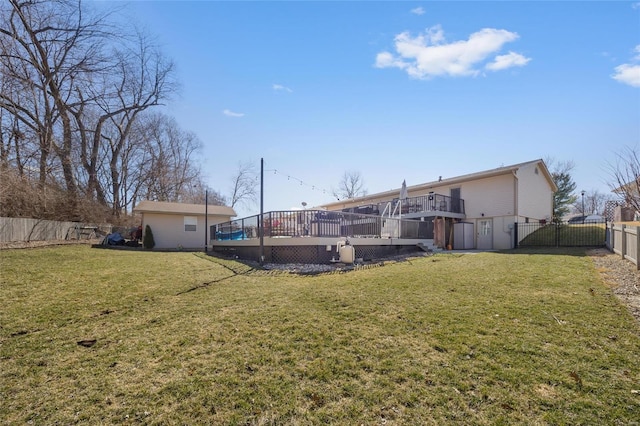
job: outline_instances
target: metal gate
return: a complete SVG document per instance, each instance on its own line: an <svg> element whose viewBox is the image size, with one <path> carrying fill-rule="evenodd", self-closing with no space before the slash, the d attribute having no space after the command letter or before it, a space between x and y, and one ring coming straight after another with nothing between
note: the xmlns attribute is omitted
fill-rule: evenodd
<svg viewBox="0 0 640 426"><path fill-rule="evenodd" d="M585 222L571 223L567 222L537 223L515 223L515 235L516 247L596 247L605 246L606 240L606 221L583 221Z"/></svg>

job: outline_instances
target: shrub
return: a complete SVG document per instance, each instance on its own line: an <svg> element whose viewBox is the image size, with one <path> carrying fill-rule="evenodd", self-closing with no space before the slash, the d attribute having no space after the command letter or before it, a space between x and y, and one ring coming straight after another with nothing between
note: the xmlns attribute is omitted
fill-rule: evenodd
<svg viewBox="0 0 640 426"><path fill-rule="evenodd" d="M144 248L148 249L152 249L155 245L153 234L149 225L148 224L145 226L145 230L143 240L143 244Z"/></svg>

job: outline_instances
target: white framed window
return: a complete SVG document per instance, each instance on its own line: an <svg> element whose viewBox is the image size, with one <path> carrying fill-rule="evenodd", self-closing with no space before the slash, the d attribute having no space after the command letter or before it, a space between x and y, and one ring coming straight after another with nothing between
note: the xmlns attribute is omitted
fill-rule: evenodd
<svg viewBox="0 0 640 426"><path fill-rule="evenodd" d="M184 231L187 232L196 232L197 230L197 217L191 216L184 216Z"/></svg>

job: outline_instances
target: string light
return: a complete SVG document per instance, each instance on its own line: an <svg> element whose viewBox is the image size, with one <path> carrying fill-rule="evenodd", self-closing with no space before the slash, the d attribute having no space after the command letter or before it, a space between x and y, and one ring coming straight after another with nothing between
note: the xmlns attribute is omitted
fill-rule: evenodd
<svg viewBox="0 0 640 426"><path fill-rule="evenodd" d="M320 191L324 194L331 193L331 191L329 191L316 185L309 184L298 178L290 174L285 173L276 169L266 169L263 171L269 172L273 172L274 176L279 174L287 177L287 181L294 181L298 182L302 186L307 186L310 190L315 191ZM336 197L338 200L340 199Z"/></svg>

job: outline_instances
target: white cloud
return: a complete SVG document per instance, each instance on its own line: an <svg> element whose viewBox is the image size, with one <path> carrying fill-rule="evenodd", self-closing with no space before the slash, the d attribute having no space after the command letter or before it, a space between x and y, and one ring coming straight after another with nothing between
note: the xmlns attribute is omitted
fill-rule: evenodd
<svg viewBox="0 0 640 426"><path fill-rule="evenodd" d="M640 87L640 64L634 63L640 61L640 45L637 45L634 49L635 55L632 59L630 63L620 65L614 68L615 72L611 77L615 80L621 83L629 85L633 87Z"/></svg>
<svg viewBox="0 0 640 426"><path fill-rule="evenodd" d="M413 9L410 12L413 14L419 15L423 15L425 12L424 8L422 7L417 7Z"/></svg>
<svg viewBox="0 0 640 426"><path fill-rule="evenodd" d="M499 55L495 57L494 61L486 65L486 69L493 71L497 71L517 66L523 66L527 64L531 59L524 56L520 54L510 51L507 55Z"/></svg>
<svg viewBox="0 0 640 426"><path fill-rule="evenodd" d="M376 57L375 66L379 68L395 67L404 70L413 78L426 79L438 76L475 76L479 74L479 66L495 53L499 52L505 43L511 42L519 38L518 34L500 29L486 28L470 35L468 39L447 43L441 26L437 25L414 37L406 31L395 36L395 46L396 54L388 52L380 52ZM494 62L488 68L494 70L505 69L512 66L524 66L530 59L513 52L506 55L495 57Z"/></svg>
<svg viewBox="0 0 640 426"><path fill-rule="evenodd" d="M246 114L242 113L240 113L234 112L228 109L225 109L223 112L224 115L231 117L235 117L237 118L242 117Z"/></svg>
<svg viewBox="0 0 640 426"><path fill-rule="evenodd" d="M274 91L285 91L291 93L293 92L293 90L289 88L279 84L273 84L272 87Z"/></svg>
<svg viewBox="0 0 640 426"><path fill-rule="evenodd" d="M377 54L376 58L376 62L375 66L379 68L393 67L397 67L403 69L405 69L408 65L408 64L399 59L395 57L389 52L382 52Z"/></svg>
<svg viewBox="0 0 640 426"><path fill-rule="evenodd" d="M621 83L629 85L635 87L640 87L640 65L624 64L615 67L615 73L611 77Z"/></svg>

